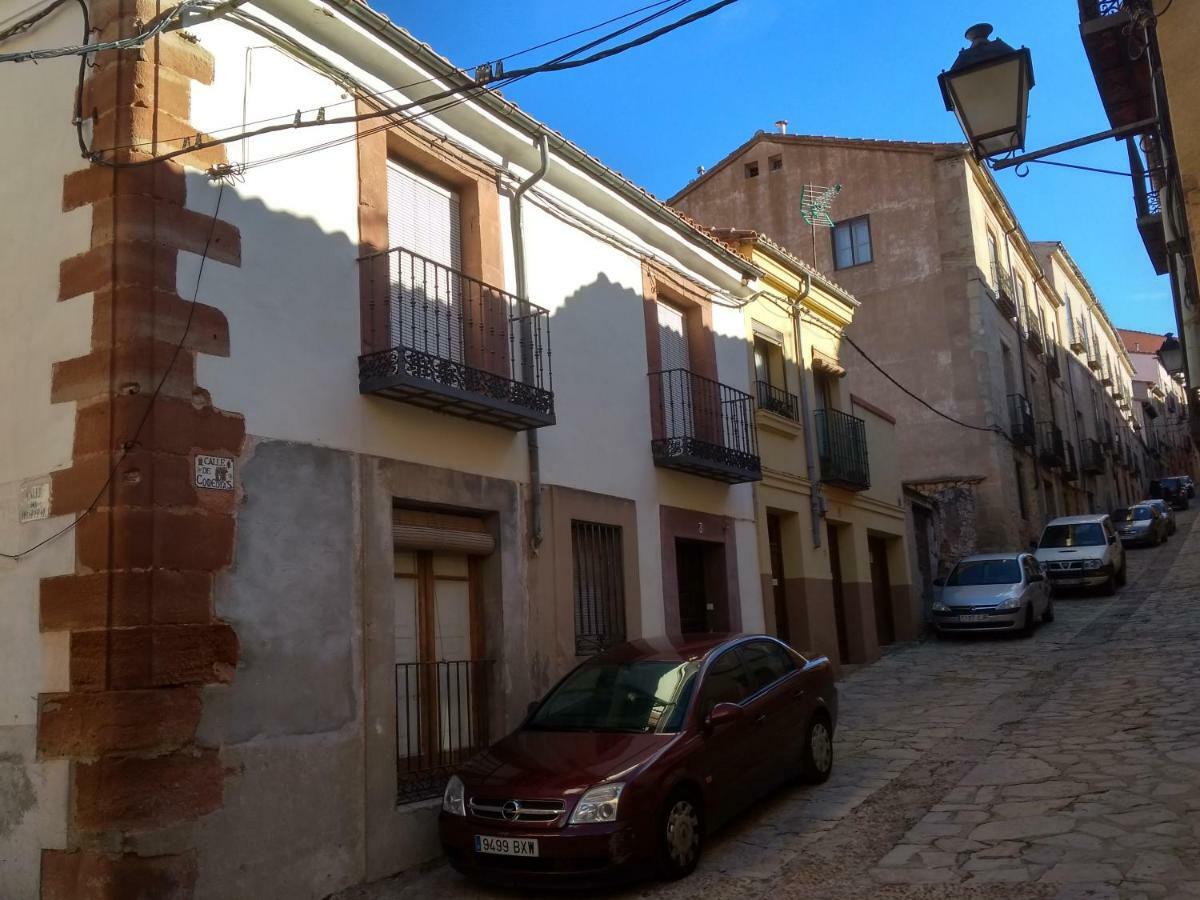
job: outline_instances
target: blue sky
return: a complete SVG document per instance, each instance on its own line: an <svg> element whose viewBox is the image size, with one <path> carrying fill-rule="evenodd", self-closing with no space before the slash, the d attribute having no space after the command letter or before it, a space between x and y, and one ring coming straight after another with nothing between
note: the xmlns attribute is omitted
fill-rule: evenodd
<svg viewBox="0 0 1200 900"><path fill-rule="evenodd" d="M832 3L813 0L744 0L641 48L579 70L536 75L505 92L522 107L660 197L671 196L703 165L709 166L760 129L771 130L776 119L788 118L792 132L914 140L961 140L956 121L944 110L935 77L953 62L966 27L980 20L993 23L997 37L1032 50L1036 85L1031 95L1028 150L1061 142L1108 128L1080 41L1076 0L844 0ZM1032 240L1063 240L1118 325L1161 333L1174 328L1168 280L1154 274L1135 227L1130 179L1034 165L1025 179L1007 170L996 175ZM461 66L474 65L644 5L649 0L489 0L462 0L452 5L374 0L375 6ZM1108 141L1057 157L1065 162L1128 170L1124 144ZM595 36L590 34L513 60L508 66L535 64ZM661 22L707 5L696 0Z"/></svg>

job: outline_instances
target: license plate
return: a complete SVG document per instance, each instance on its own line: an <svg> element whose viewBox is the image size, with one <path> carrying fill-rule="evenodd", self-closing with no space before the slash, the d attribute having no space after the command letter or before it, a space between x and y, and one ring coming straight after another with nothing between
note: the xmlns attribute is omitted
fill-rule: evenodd
<svg viewBox="0 0 1200 900"><path fill-rule="evenodd" d="M538 839L523 839L479 835L475 835L475 852L521 857L539 857Z"/></svg>
<svg viewBox="0 0 1200 900"><path fill-rule="evenodd" d="M986 621L989 617L986 615L977 614L973 615L963 615L959 617L959 622L981 622Z"/></svg>

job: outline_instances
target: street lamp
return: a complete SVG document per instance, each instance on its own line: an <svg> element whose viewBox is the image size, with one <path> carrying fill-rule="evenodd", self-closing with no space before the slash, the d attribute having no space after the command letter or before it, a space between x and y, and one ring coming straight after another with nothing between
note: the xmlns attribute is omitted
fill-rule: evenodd
<svg viewBox="0 0 1200 900"><path fill-rule="evenodd" d="M1180 343L1170 331L1165 336L1164 340L1157 353L1159 359L1166 371L1173 376L1182 373L1184 369L1183 349Z"/></svg>
<svg viewBox="0 0 1200 900"><path fill-rule="evenodd" d="M938 79L947 110L955 113L962 129L977 157L984 158L1024 149L1029 93L1034 83L1030 50L1023 47L1017 50L998 38L988 40L993 28L988 24L975 24L964 33L971 45L960 51L950 70L941 72Z"/></svg>

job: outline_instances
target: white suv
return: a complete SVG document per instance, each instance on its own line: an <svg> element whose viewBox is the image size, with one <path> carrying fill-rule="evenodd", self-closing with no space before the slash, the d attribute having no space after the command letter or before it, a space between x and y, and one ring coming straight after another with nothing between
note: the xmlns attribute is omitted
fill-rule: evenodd
<svg viewBox="0 0 1200 900"><path fill-rule="evenodd" d="M1103 587L1106 594L1111 595L1126 581L1126 558L1123 546L1108 515L1099 514L1056 518L1046 525L1037 544L1035 556L1042 565L1053 587Z"/></svg>

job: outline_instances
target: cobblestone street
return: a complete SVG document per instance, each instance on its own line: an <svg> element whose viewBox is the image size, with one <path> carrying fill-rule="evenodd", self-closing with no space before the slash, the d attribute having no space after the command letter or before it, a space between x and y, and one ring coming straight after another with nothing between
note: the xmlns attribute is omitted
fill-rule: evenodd
<svg viewBox="0 0 1200 900"><path fill-rule="evenodd" d="M676 884L649 884L618 894L627 898L737 897L742 898L1117 898L1200 897L1200 718L1195 703L1200 684L1200 533L1195 514L1184 513L1178 535L1162 548L1129 551L1129 585L1115 597L1059 597L1056 622L1041 626L1034 638L930 641L896 647L878 663L852 673L841 682L842 710L834 776L821 787L791 789L753 811L712 840L696 874ZM346 894L347 900L515 896L471 885L444 866L420 876L395 879Z"/></svg>

